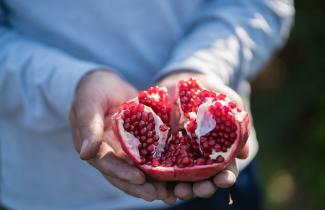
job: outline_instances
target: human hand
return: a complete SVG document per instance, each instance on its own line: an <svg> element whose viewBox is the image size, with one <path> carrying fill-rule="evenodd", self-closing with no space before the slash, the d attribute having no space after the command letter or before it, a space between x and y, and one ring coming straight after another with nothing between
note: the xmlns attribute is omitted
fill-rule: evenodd
<svg viewBox="0 0 325 210"><path fill-rule="evenodd" d="M173 203L175 199L174 195L170 196L167 190L166 184L161 182L148 181L142 171L133 165L121 148L118 141L113 133L111 126L111 117L117 110L120 104L136 96L138 92L133 87L111 72L97 70L88 74L80 81L70 113L70 125L76 150L80 153L80 158L89 162L94 167L101 172L104 177L113 185L123 191L133 196L141 198L148 201L159 199L163 200L167 203Z"/></svg>
<svg viewBox="0 0 325 210"><path fill-rule="evenodd" d="M176 183L173 191L175 196L183 200L190 200L195 196L203 198L207 198L213 195L218 188L228 188L232 186L236 181L238 174L238 169L237 165L236 160L233 160L226 169L216 175L210 179L192 183L186 182L178 182ZM199 73L182 72L169 75L163 78L158 84L159 86L163 86L167 87L169 96L171 101L175 101L175 97L176 85L179 80L183 80L192 77L196 78L205 88L226 94L231 100L235 101L238 107L243 109L243 103L240 97L237 93L227 86L219 79L210 75L201 74ZM248 145L247 143L238 154L237 158L243 159L247 158L248 154ZM178 126L178 115L172 115L171 123L174 128ZM175 109L172 113L176 113Z"/></svg>

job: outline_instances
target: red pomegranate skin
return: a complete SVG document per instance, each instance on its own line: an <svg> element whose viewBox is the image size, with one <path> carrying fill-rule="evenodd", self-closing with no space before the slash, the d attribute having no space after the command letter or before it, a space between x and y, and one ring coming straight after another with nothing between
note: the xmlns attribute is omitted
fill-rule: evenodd
<svg viewBox="0 0 325 210"><path fill-rule="evenodd" d="M195 164L193 160L193 165L185 167L179 167L176 165L169 166L161 165L161 162L155 166L141 162L140 157L135 154L128 143L125 138L123 138L122 132L126 132L122 124L123 121L121 112L116 113L113 117L113 130L119 141L123 150L134 163L140 169L145 173L151 177L157 180L166 181L198 181L207 179L215 175L226 168L230 163L234 159L245 144L248 138L249 134L249 127L250 119L248 114L243 110L241 111L243 116L241 122L236 122L237 128L237 137L233 144L229 149L228 153L226 157L222 162L215 162L208 164L203 165L199 165ZM166 139L166 145L170 142ZM169 135L177 135L175 134L171 134L169 131ZM169 103L166 107L170 107ZM135 101L134 99L130 101ZM162 156L165 154L163 152ZM154 161L153 159L150 160Z"/></svg>

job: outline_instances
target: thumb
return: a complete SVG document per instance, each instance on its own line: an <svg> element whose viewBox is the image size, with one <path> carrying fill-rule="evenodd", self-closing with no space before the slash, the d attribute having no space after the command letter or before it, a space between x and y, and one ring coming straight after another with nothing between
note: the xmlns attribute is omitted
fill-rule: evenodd
<svg viewBox="0 0 325 210"><path fill-rule="evenodd" d="M249 153L249 144L247 141L241 150L240 150L237 156L237 158L242 159L246 159L248 157Z"/></svg>
<svg viewBox="0 0 325 210"><path fill-rule="evenodd" d="M88 160L95 157L99 150L102 141L104 129L104 112L102 108L99 103L96 103L92 101L82 102L84 103L77 102L75 106L75 111L77 132L79 133L79 142L81 142L80 154L80 158L84 160Z"/></svg>

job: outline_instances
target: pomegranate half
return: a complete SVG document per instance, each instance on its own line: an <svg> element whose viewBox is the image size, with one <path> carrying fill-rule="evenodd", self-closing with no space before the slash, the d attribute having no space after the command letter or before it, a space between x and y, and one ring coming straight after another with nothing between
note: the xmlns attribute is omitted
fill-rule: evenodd
<svg viewBox="0 0 325 210"><path fill-rule="evenodd" d="M171 105L169 101L166 89L158 87L150 87L148 90L139 92L138 97L122 104L118 111L113 117L113 129L119 140L123 149L138 167L150 176L156 179L166 181L196 181L206 179L216 174L227 167L228 164L233 160L248 138L249 118L248 113L237 107L236 103L232 101L224 94L204 89L195 79L191 79L179 81L176 92L177 100L173 105L177 105L180 117L180 128L176 133L171 133L170 125Z"/></svg>

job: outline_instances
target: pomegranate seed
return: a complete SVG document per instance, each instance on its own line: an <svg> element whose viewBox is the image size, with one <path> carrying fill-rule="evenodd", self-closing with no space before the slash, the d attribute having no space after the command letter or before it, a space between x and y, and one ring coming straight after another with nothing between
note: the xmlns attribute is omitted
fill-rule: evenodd
<svg viewBox="0 0 325 210"><path fill-rule="evenodd" d="M207 137L200 137L200 142L203 143L208 140Z"/></svg>
<svg viewBox="0 0 325 210"><path fill-rule="evenodd" d="M147 151L149 152L153 152L155 147L153 146L155 145L151 144L147 147Z"/></svg>
<svg viewBox="0 0 325 210"><path fill-rule="evenodd" d="M149 130L146 135L148 138L152 137L153 136L153 132L150 130Z"/></svg>
<svg viewBox="0 0 325 210"><path fill-rule="evenodd" d="M186 157L182 160L182 164L187 165L190 163L190 159L187 157Z"/></svg>
<svg viewBox="0 0 325 210"><path fill-rule="evenodd" d="M149 123L146 128L147 128L148 132L149 131L154 129L154 123Z"/></svg>
<svg viewBox="0 0 325 210"><path fill-rule="evenodd" d="M218 95L218 99L223 100L226 98L226 95L221 93L221 94Z"/></svg>
<svg viewBox="0 0 325 210"><path fill-rule="evenodd" d="M216 162L220 162L219 163L224 161L224 158L220 155L219 155L216 160L218 161Z"/></svg>
<svg viewBox="0 0 325 210"><path fill-rule="evenodd" d="M168 127L165 125L161 125L159 128L160 130L164 132L168 130Z"/></svg>
<svg viewBox="0 0 325 210"><path fill-rule="evenodd" d="M159 166L160 164L158 160L157 159L153 159L152 162L152 166L155 167Z"/></svg>
<svg viewBox="0 0 325 210"><path fill-rule="evenodd" d="M148 138L147 141L148 145L149 144L155 143L154 142L153 138Z"/></svg>
<svg viewBox="0 0 325 210"><path fill-rule="evenodd" d="M210 140L208 144L211 146L214 146L216 143L216 141L214 140Z"/></svg>
<svg viewBox="0 0 325 210"><path fill-rule="evenodd" d="M160 131L165 132L169 130L170 122L171 105L167 95L166 90L158 87L150 87L148 90L139 92L137 100L133 100L122 104L117 113L121 113L122 124L125 131L133 135L139 140L140 144L136 145L139 152L140 157L136 157L138 161L136 165L140 164L140 168L147 172L141 165L145 165L155 167L150 169L149 175L157 176L163 179L170 176L158 167L171 167L175 168L194 167L187 171L190 175L197 176L193 173L199 174L194 165L220 164L225 167L225 157L230 160L234 154L231 153L224 157L219 155L213 161L210 157L213 152L226 152L233 146L235 141L243 141L237 137L245 134L245 124L238 121L236 115L241 111L234 102L228 100L224 94L215 92L201 88L195 79L191 78L184 81L180 81L177 86L177 91L179 99L174 102L182 111L185 127L182 127L179 132L166 139L166 134L156 133L156 126ZM208 111L213 117L216 123L214 128L200 137L196 136L195 131L199 131L197 121L199 116L196 115L200 106L208 100L212 101L212 105L209 105ZM159 117L164 124L157 126L157 117ZM120 135L122 138L121 143L129 144L133 141L123 141L124 135ZM200 129L205 130L201 126L205 126L204 122L200 124ZM176 170L174 176L179 177ZM146 107L151 107L150 112ZM159 147L160 151L154 151ZM216 166L211 166L212 169ZM183 171L179 170L180 174ZM199 137L199 143L197 142Z"/></svg>
<svg viewBox="0 0 325 210"><path fill-rule="evenodd" d="M206 161L206 164L213 164L213 160L209 159Z"/></svg>
<svg viewBox="0 0 325 210"><path fill-rule="evenodd" d="M139 123L139 127L142 128L146 125L145 121L141 120Z"/></svg>
<svg viewBox="0 0 325 210"><path fill-rule="evenodd" d="M145 149L141 149L140 151L142 155L146 155L147 154L147 150Z"/></svg>
<svg viewBox="0 0 325 210"><path fill-rule="evenodd" d="M229 101L228 106L232 109L236 108L236 104L232 102L230 102Z"/></svg>
<svg viewBox="0 0 325 210"><path fill-rule="evenodd" d="M140 139L141 143L142 142L146 141L147 138L145 136L141 136Z"/></svg>
<svg viewBox="0 0 325 210"><path fill-rule="evenodd" d="M146 127L145 127L141 129L140 132L142 135L145 135L147 131Z"/></svg>
<svg viewBox="0 0 325 210"><path fill-rule="evenodd" d="M214 149L221 149L221 145L219 144L215 144L214 147Z"/></svg>

